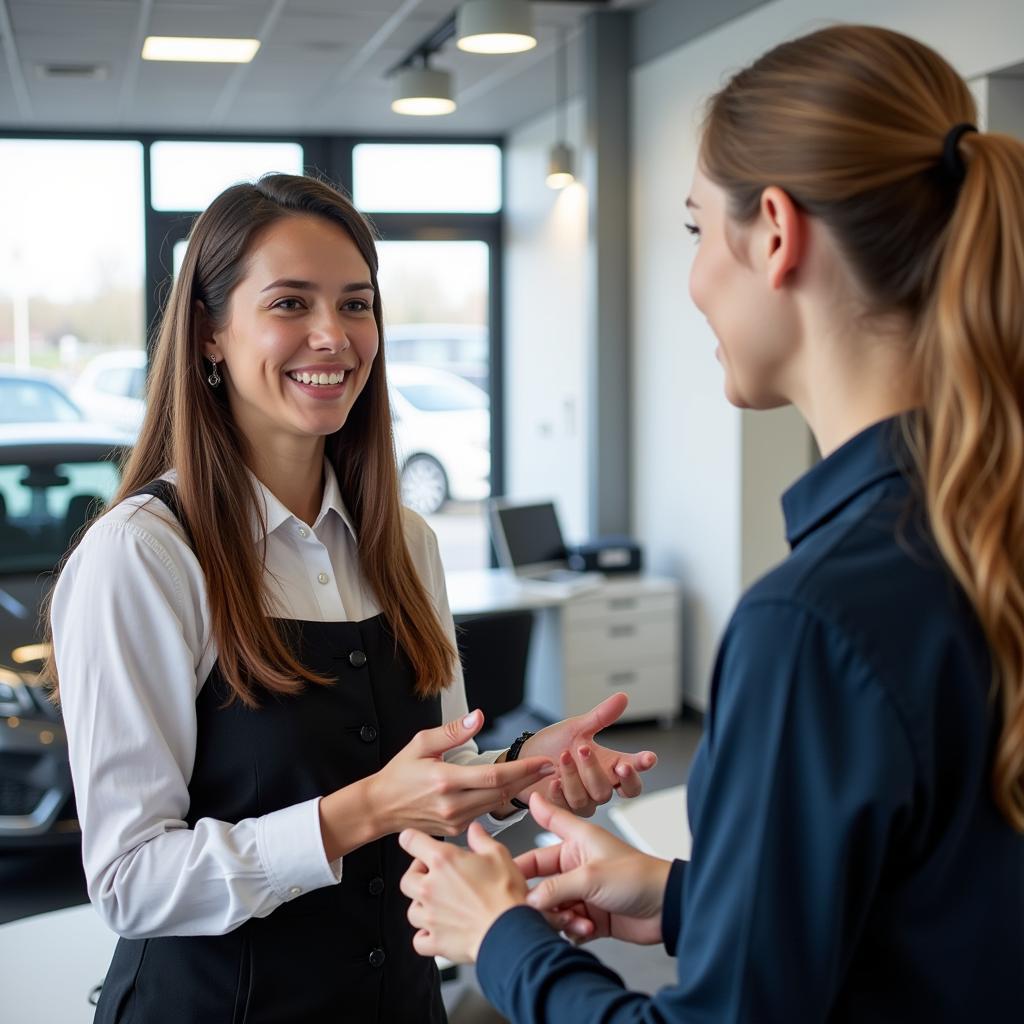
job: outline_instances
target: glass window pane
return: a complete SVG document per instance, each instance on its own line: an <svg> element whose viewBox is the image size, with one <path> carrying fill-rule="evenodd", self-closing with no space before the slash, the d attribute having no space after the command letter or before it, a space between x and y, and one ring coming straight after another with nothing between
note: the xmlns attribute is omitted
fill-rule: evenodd
<svg viewBox="0 0 1024 1024"><path fill-rule="evenodd" d="M490 252L484 241L386 241L378 244L380 259L379 279L385 318L385 348L404 503L427 516L439 539L442 558L448 570L485 568L489 552L483 501L490 493L490 438L488 338L489 276Z"/></svg>
<svg viewBox="0 0 1024 1024"><path fill-rule="evenodd" d="M0 466L0 507L4 513L0 523L0 572L46 571L57 562L78 530L92 517L100 512L116 491L120 477L116 463L104 460L91 462L14 464Z"/></svg>
<svg viewBox="0 0 1024 1024"><path fill-rule="evenodd" d="M141 347L144 339L144 231L143 146L134 140L0 139L0 292L0 362L53 371L69 389L77 372L96 354L109 350Z"/></svg>
<svg viewBox="0 0 1024 1024"><path fill-rule="evenodd" d="M429 412L441 412L488 408L487 396L483 391L471 384L452 381L446 382L411 384L397 387L401 394L418 410Z"/></svg>
<svg viewBox="0 0 1024 1024"><path fill-rule="evenodd" d="M55 386L45 381L28 379L19 380L16 376L0 376L0 423L70 422L79 421L83 418L80 412L66 396Z"/></svg>
<svg viewBox="0 0 1024 1024"><path fill-rule="evenodd" d="M498 146L486 144L358 144L353 151L354 202L358 209L377 212L457 212L494 213L501 209L501 152Z"/></svg>
<svg viewBox="0 0 1024 1024"><path fill-rule="evenodd" d="M197 211L205 209L216 196L228 186L244 181L254 181L265 173L276 172L299 174L303 173L303 147L295 143L161 141L151 146L151 202L154 209L165 211Z"/></svg>

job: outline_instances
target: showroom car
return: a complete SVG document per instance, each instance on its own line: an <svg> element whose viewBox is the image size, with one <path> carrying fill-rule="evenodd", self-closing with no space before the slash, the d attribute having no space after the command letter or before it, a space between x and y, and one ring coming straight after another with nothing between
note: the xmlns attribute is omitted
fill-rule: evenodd
<svg viewBox="0 0 1024 1024"><path fill-rule="evenodd" d="M111 499L120 482L119 461L130 442L126 434L87 423L38 423L0 424L0 847L29 847L78 841L79 832L67 756L66 738L59 714L41 684L40 673L48 650L42 643L39 610L52 578L52 570L82 527Z"/></svg>

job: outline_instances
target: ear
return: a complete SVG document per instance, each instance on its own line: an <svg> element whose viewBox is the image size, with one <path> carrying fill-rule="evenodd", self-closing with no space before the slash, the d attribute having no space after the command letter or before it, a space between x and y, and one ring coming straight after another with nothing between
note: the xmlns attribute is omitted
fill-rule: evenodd
<svg viewBox="0 0 1024 1024"><path fill-rule="evenodd" d="M218 361L223 361L223 354L219 345L204 303L200 300L195 300L194 311L197 333L202 345L204 357L209 358L214 355Z"/></svg>
<svg viewBox="0 0 1024 1024"><path fill-rule="evenodd" d="M764 247L760 255L768 275L769 286L776 290L784 286L790 273L798 269L806 251L806 216L784 190L775 186L768 186L761 195L760 219L763 230Z"/></svg>

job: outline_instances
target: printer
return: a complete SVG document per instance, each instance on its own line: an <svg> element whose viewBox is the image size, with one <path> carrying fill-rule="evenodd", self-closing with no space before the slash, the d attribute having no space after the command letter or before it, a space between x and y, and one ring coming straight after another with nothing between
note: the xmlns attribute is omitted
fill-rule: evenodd
<svg viewBox="0 0 1024 1024"><path fill-rule="evenodd" d="M642 569L642 554L640 546L636 541L628 537L619 535L601 537L578 545L566 546L568 567L572 570L582 572L598 572L607 574L624 573L639 573Z"/></svg>

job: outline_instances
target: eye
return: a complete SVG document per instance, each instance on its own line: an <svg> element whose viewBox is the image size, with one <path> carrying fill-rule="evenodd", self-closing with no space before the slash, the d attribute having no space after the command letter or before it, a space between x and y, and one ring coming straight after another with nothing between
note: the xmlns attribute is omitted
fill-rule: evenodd
<svg viewBox="0 0 1024 1024"><path fill-rule="evenodd" d="M293 298L282 298L273 303L271 308L276 309L281 309L287 311L293 311L304 307L301 299Z"/></svg>
<svg viewBox="0 0 1024 1024"><path fill-rule="evenodd" d="M697 225L688 223L684 225L687 231L694 240L695 242L699 242L701 235L701 230Z"/></svg>
<svg viewBox="0 0 1024 1024"><path fill-rule="evenodd" d="M344 303L344 308L350 312L365 312L370 311L372 307L364 299L354 299Z"/></svg>

